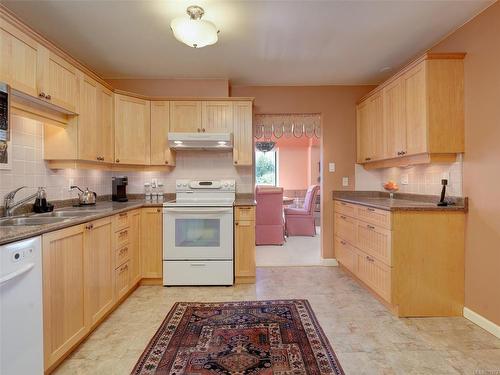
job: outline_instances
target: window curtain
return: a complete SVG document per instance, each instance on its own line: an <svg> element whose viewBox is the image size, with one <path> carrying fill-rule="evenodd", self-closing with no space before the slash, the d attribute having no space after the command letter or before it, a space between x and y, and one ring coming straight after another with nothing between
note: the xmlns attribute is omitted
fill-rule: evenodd
<svg viewBox="0 0 500 375"><path fill-rule="evenodd" d="M289 138L294 137L299 138L303 136L310 138L315 137L319 139L321 135L321 118L320 114L257 114L255 117L255 138L259 140L269 140L274 137L274 138L278 139L282 137Z"/></svg>

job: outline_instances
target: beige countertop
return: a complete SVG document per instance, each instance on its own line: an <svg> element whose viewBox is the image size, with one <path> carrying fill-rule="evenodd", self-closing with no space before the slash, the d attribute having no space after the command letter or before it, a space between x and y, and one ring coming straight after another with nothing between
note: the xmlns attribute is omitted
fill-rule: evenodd
<svg viewBox="0 0 500 375"><path fill-rule="evenodd" d="M350 203L357 204L388 211L467 211L468 198L447 197L447 200L453 201L454 205L442 206L436 206L440 196L395 193L394 198L390 198L388 193L373 191L333 191L332 195L333 199Z"/></svg>
<svg viewBox="0 0 500 375"><path fill-rule="evenodd" d="M237 206L252 206L256 205L256 202L254 194L237 194L236 197L234 205Z"/></svg>

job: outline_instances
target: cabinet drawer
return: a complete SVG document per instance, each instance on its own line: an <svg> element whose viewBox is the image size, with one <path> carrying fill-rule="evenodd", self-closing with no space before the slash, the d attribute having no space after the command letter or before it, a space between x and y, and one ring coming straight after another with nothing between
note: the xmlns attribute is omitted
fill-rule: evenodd
<svg viewBox="0 0 500 375"><path fill-rule="evenodd" d="M122 265L115 270L115 290L116 298L119 299L125 295L128 292L130 283L130 265L128 261Z"/></svg>
<svg viewBox="0 0 500 375"><path fill-rule="evenodd" d="M380 226L387 229L391 229L391 216L390 212L369 207L363 206L356 206L356 218L363 221Z"/></svg>
<svg viewBox="0 0 500 375"><path fill-rule="evenodd" d="M335 201L334 204L334 209L336 213L338 213L349 216L354 217L355 217L356 213L356 205L341 201Z"/></svg>
<svg viewBox="0 0 500 375"><path fill-rule="evenodd" d="M352 246L348 244L345 240L340 239L339 237L335 236L335 254L338 261L339 262L350 271L355 274L357 273L357 262L358 260L357 253Z"/></svg>
<svg viewBox="0 0 500 375"><path fill-rule="evenodd" d="M390 303L391 301L391 268L374 258L362 252L358 252L358 271L357 276L385 300Z"/></svg>
<svg viewBox="0 0 500 375"><path fill-rule="evenodd" d="M125 246L115 250L115 267L118 267L130 259L130 252L129 244Z"/></svg>
<svg viewBox="0 0 500 375"><path fill-rule="evenodd" d="M362 221L357 221L357 235L356 244L359 249L376 258L391 267L391 231L386 229L369 224Z"/></svg>
<svg viewBox="0 0 500 375"><path fill-rule="evenodd" d="M236 207L235 210L235 220L238 221L255 221L255 207L251 206L244 206L240 207Z"/></svg>
<svg viewBox="0 0 500 375"><path fill-rule="evenodd" d="M334 221L334 234L353 245L355 245L356 239L356 220L348 216L340 214L335 214Z"/></svg>
<svg viewBox="0 0 500 375"><path fill-rule="evenodd" d="M115 231L118 231L123 229L129 226L129 213L127 212L122 212L122 213L115 215Z"/></svg>
<svg viewBox="0 0 500 375"><path fill-rule="evenodd" d="M115 249L118 249L129 243L130 237L130 233L129 228L127 228L116 232L115 235Z"/></svg>

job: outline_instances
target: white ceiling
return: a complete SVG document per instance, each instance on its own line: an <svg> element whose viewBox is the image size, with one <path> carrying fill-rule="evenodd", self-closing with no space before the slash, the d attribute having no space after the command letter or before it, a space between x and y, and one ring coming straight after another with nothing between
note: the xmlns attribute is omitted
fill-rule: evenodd
<svg viewBox="0 0 500 375"><path fill-rule="evenodd" d="M98 1L92 0L0 1L35 29L106 78L228 78L233 84L298 85L356 84L376 83L390 75L390 71L380 72L383 67L397 68L435 43L495 1L471 0L467 1L451 0L446 1L412 0L386 1L227 1L212 0L144 1ZM173 36L169 26L171 19L185 14L186 6L195 4L205 7L205 18L214 22L221 29L219 42L215 45L195 50L178 42Z"/></svg>

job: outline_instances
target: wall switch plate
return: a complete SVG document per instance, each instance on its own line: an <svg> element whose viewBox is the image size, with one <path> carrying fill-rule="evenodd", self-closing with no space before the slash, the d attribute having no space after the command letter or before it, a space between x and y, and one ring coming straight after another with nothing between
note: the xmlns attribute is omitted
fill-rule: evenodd
<svg viewBox="0 0 500 375"><path fill-rule="evenodd" d="M345 187L349 186L349 178L347 177L343 177L342 180L342 186Z"/></svg>
<svg viewBox="0 0 500 375"><path fill-rule="evenodd" d="M329 172L335 172L335 163L331 163L333 162L329 163Z"/></svg>
<svg viewBox="0 0 500 375"><path fill-rule="evenodd" d="M408 174L402 174L401 177L401 184L404 185L408 185L409 181L409 178Z"/></svg>

